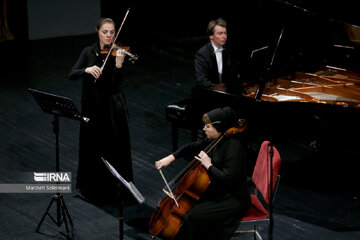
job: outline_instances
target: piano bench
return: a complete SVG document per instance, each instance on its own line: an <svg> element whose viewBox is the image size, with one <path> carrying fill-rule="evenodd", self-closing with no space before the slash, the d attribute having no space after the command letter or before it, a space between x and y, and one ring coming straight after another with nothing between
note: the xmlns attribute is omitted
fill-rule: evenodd
<svg viewBox="0 0 360 240"><path fill-rule="evenodd" d="M171 124L171 130L173 150L174 152L178 147L178 142L179 128L190 130L192 137L192 141L196 141L198 137L198 130L201 129L201 125L199 123L200 120L197 115L193 112L194 100L191 98L186 98L186 99L170 104L166 108L165 112L166 118Z"/></svg>

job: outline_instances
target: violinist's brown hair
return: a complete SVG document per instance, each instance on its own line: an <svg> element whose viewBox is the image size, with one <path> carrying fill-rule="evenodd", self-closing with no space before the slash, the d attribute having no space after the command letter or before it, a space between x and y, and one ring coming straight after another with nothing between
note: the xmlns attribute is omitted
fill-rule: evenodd
<svg viewBox="0 0 360 240"><path fill-rule="evenodd" d="M101 18L98 22L96 26L96 32L98 32L102 25L106 23L110 23L114 25L115 29L116 27L116 25L114 21L110 18Z"/></svg>

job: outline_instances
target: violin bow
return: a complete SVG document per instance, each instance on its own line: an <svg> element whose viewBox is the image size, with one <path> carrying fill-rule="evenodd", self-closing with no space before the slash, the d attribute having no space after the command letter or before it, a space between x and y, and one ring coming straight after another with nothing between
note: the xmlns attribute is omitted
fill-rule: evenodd
<svg viewBox="0 0 360 240"><path fill-rule="evenodd" d="M122 28L127 17L130 10L130 8L128 8L126 13L120 26L116 35L114 39L111 47L108 53L107 54L105 59L100 69L102 73L102 71L111 53L111 50L116 47L116 44L115 43L118 36ZM94 83L98 80L96 79L95 78Z"/></svg>
<svg viewBox="0 0 360 240"><path fill-rule="evenodd" d="M164 188L163 191L163 192L169 196L169 197L173 199L177 207L180 208L180 207L170 188L168 183L161 169L159 171L161 176L162 176L163 181L164 181L166 186L168 189L168 190L167 192Z"/></svg>

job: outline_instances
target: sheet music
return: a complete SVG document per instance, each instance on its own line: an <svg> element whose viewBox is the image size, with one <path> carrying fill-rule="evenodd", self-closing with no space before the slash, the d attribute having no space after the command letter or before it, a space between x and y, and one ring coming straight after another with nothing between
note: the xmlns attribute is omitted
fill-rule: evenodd
<svg viewBox="0 0 360 240"><path fill-rule="evenodd" d="M109 162L102 157L101 158L114 176L127 188L129 189L129 190L137 200L140 204L146 201L145 200L145 199L137 189L133 183L131 182L127 182L117 171Z"/></svg>

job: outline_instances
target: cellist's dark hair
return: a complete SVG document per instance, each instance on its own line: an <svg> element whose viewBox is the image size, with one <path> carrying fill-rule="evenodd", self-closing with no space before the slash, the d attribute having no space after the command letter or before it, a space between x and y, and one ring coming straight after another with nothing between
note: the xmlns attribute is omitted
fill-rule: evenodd
<svg viewBox="0 0 360 240"><path fill-rule="evenodd" d="M205 124L211 124L211 121L207 113L205 113L204 115L203 113L202 120L204 123Z"/></svg>
<svg viewBox="0 0 360 240"><path fill-rule="evenodd" d="M101 18L98 22L96 26L96 29L94 29L98 32L102 25L106 23L110 23L114 25L115 29L116 27L116 23L110 18Z"/></svg>

